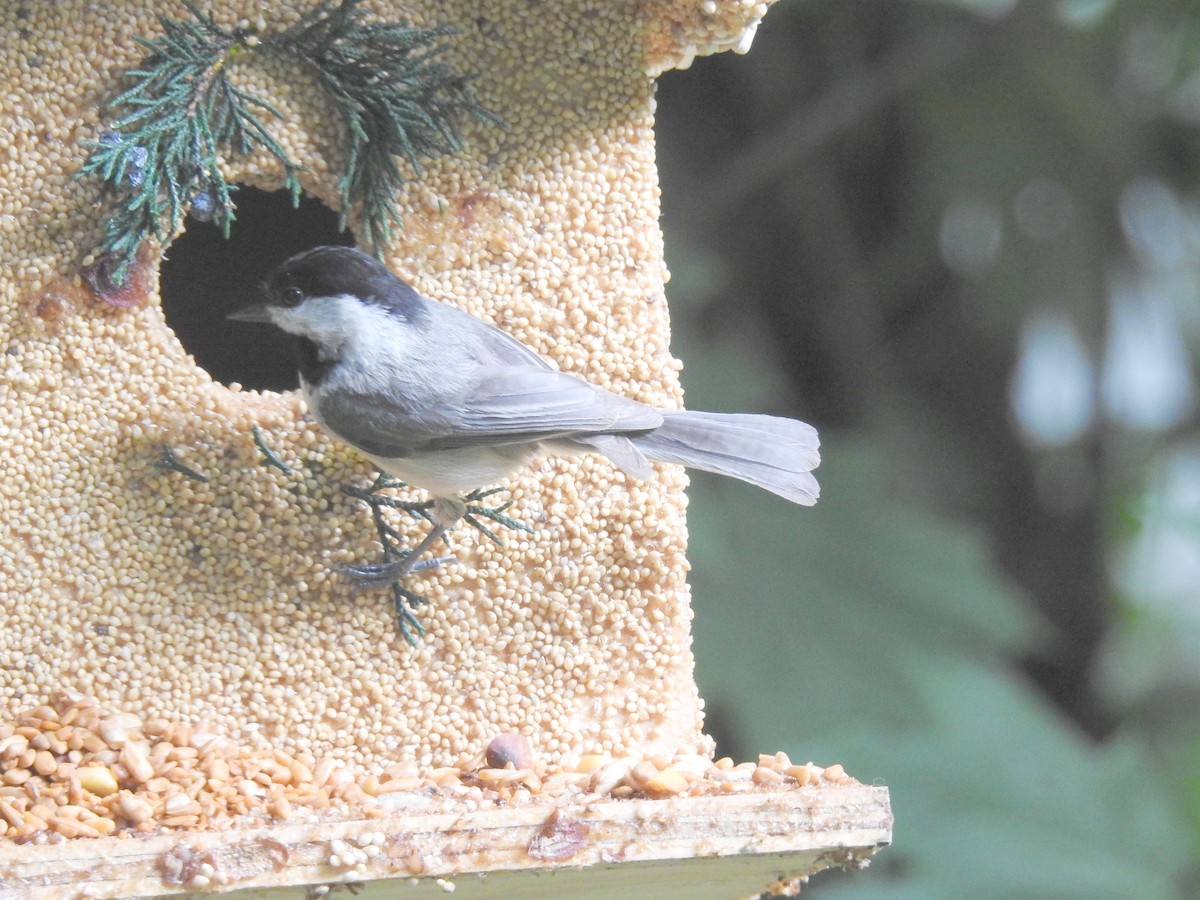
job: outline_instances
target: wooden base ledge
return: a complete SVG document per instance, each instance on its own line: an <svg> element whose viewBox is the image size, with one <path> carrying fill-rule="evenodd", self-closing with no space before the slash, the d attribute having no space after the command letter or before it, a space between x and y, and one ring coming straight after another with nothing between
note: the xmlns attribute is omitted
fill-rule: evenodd
<svg viewBox="0 0 1200 900"><path fill-rule="evenodd" d="M739 898L797 889L804 877L829 866L857 867L891 840L892 818L887 787L855 784L712 796L610 800L565 806L473 807L462 812L398 811L351 821L278 825L254 830L182 833L67 840L51 844L0 843L0 898L128 898L204 892L237 892L248 898L321 897L336 885L356 884L358 898L405 896L434 897L451 891L465 897L612 897L619 891L659 898Z"/></svg>

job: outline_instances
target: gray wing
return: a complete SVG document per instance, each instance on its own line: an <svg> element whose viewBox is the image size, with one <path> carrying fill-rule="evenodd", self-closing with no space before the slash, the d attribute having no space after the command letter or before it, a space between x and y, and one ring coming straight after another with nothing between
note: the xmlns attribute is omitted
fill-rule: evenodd
<svg viewBox="0 0 1200 900"><path fill-rule="evenodd" d="M397 406L394 398L373 394L340 394L336 404L324 404L316 413L324 424L344 439L372 455L401 458L424 452L475 446L502 445L581 438L597 434L642 433L662 425L663 417L656 409L596 387L572 375L543 366L482 367L470 388L449 399L444 397L435 409L405 409Z"/></svg>
<svg viewBox="0 0 1200 900"><path fill-rule="evenodd" d="M473 333L479 344L477 350L482 361L499 365L528 366L557 372L553 365L524 343L495 326L472 317L460 310L451 309L457 316L470 318L475 326Z"/></svg>

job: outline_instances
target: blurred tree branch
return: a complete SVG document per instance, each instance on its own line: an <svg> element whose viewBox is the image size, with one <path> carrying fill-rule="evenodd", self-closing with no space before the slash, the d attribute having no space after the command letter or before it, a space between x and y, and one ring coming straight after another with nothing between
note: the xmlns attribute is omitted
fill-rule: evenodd
<svg viewBox="0 0 1200 900"><path fill-rule="evenodd" d="M736 155L705 178L708 188L694 196L681 216L681 221L707 221L781 179L794 175L797 167L834 138L867 121L873 113L964 59L981 44L981 29L961 24L941 26L919 34L908 43L890 49L880 58L838 78L823 95L808 104L792 109L772 131L754 136Z"/></svg>

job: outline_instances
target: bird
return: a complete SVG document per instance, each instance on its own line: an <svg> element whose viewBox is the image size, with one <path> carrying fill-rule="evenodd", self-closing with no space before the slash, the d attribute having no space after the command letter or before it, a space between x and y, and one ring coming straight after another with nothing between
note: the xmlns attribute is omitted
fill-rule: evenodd
<svg viewBox="0 0 1200 900"><path fill-rule="evenodd" d="M311 415L323 428L370 460L381 471L432 496L431 530L415 549L385 563L350 568L364 582L395 583L420 567L417 560L468 512L467 499L484 487L500 483L544 455L599 454L636 480L653 477L652 462L676 464L743 480L805 507L816 503L820 489L812 472L820 463L818 434L812 426L792 418L660 408L609 391L559 369L512 335L456 307L422 295L377 259L351 246L318 246L288 258L265 278L262 301L229 314L232 320L270 324L291 336L301 390Z"/></svg>

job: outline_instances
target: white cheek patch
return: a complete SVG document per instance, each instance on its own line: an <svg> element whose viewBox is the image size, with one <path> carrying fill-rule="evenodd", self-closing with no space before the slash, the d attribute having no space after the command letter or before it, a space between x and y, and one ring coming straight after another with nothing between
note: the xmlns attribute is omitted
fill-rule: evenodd
<svg viewBox="0 0 1200 900"><path fill-rule="evenodd" d="M374 304L364 302L350 295L338 295L329 297L311 297L295 308L276 308L273 312L275 324L289 333L309 339L332 357L342 357L344 362L358 363L370 359L374 364L401 352L407 333L402 324L394 321L386 310Z"/></svg>
<svg viewBox="0 0 1200 900"><path fill-rule="evenodd" d="M311 339L320 346L339 346L345 342L350 331L347 319L352 313L353 307L360 305L348 296L340 295L336 297L313 297L292 308L277 307L273 312L275 323L282 329L292 334Z"/></svg>
<svg viewBox="0 0 1200 900"><path fill-rule="evenodd" d="M311 297L293 309L275 309L275 323L285 331L311 340L317 346L320 359L338 364L324 386L364 393L386 393L391 380L407 358L411 334L407 325L394 319L384 308L349 295L339 295L328 297Z"/></svg>
<svg viewBox="0 0 1200 900"><path fill-rule="evenodd" d="M308 332L307 321L298 309L274 307L270 311L271 320L278 327L289 334L300 336L310 336Z"/></svg>

